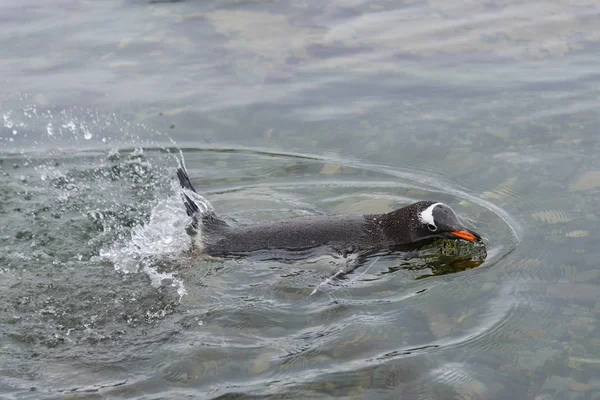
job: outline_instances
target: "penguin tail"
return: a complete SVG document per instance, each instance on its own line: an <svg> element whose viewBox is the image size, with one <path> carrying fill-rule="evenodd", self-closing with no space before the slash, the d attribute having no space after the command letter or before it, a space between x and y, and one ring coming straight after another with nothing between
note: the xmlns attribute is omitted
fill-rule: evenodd
<svg viewBox="0 0 600 400"><path fill-rule="evenodd" d="M180 184L183 189L187 189L193 192L197 193L191 182L183 164L179 164L181 165L177 168L177 176L179 180Z"/></svg>
<svg viewBox="0 0 600 400"><path fill-rule="evenodd" d="M177 176L182 189L181 196L188 216L191 216L191 226L195 232L202 225L228 225L217 216L210 202L198 193L192 184L190 179L184 166L180 162L180 165L177 169Z"/></svg>

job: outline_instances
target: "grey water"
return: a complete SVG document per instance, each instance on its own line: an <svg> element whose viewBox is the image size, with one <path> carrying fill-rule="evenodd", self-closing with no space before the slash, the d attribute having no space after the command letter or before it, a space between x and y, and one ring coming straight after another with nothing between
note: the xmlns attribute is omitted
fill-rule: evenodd
<svg viewBox="0 0 600 400"><path fill-rule="evenodd" d="M600 73L600 7L596 1L400 1L338 0L330 1L60 0L52 2L0 0L0 397L10 399L255 399L330 398L367 399L596 399L600 397L600 278L598 242L600 178ZM477 262L431 262L425 257L383 256L344 279L323 285L341 266L335 257L315 257L293 262L259 259L223 259L206 257L193 250L174 173L182 156L194 185L229 223L247 223L314 214L386 212L420 199L438 199L452 206L464 222L484 236L487 256Z"/></svg>

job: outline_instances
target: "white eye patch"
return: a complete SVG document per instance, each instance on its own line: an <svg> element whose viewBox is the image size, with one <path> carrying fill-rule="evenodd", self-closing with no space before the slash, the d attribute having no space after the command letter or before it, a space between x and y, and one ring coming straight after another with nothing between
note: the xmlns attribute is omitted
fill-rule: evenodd
<svg viewBox="0 0 600 400"><path fill-rule="evenodd" d="M444 203L434 203L421 212L419 213L418 217L420 222L427 225L432 225L435 227L437 227L434 220L433 213L434 208L439 205L441 205Z"/></svg>

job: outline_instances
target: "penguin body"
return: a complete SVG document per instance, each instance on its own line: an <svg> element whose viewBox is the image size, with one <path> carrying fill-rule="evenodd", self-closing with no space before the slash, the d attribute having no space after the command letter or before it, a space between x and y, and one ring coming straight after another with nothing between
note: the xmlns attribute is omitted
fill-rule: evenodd
<svg viewBox="0 0 600 400"><path fill-rule="evenodd" d="M449 206L436 201L420 201L388 213L380 214L315 216L276 220L271 222L234 226L230 225L218 217L211 204L195 190L184 168L180 166L176 172L183 190L182 197L187 212L191 219L192 232L196 234L195 241L197 249L209 255L222 257L233 256L242 256L261 251L274 251L299 252L325 246L339 255L345 256L351 253L363 254L383 250L411 250L441 237L467 240L473 242L481 241L481 236L464 226Z"/></svg>

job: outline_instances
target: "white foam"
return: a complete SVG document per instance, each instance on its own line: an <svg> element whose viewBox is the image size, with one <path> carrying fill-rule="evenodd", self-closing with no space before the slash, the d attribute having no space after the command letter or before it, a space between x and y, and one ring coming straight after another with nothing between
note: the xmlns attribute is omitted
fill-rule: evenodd
<svg viewBox="0 0 600 400"><path fill-rule="evenodd" d="M426 224L436 226L433 215L433 210L436 206L444 204L442 203L434 203L424 210L419 214L419 219L422 223Z"/></svg>

